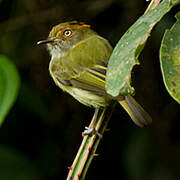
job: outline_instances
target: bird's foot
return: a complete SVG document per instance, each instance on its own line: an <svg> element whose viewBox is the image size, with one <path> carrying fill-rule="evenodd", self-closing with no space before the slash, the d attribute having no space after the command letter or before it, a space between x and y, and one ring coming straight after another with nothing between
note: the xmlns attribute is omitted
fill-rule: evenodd
<svg viewBox="0 0 180 180"><path fill-rule="evenodd" d="M83 138L85 135L93 136L91 135L98 135L100 139L101 137L102 139L102 135L96 130L94 126L90 128L89 127L85 127L85 129L83 133L82 134Z"/></svg>

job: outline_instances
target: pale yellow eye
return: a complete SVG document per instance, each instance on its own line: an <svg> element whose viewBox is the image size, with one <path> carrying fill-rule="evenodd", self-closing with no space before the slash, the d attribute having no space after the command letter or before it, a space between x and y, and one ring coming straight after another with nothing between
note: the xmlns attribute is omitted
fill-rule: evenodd
<svg viewBox="0 0 180 180"><path fill-rule="evenodd" d="M63 34L67 37L71 36L72 32L71 30L65 30Z"/></svg>

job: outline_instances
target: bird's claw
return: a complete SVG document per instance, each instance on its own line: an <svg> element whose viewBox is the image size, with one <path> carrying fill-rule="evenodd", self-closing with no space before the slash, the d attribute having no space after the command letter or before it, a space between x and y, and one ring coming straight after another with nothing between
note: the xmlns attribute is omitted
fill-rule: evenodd
<svg viewBox="0 0 180 180"><path fill-rule="evenodd" d="M85 129L83 133L82 134L83 138L85 135L91 135L89 136L96 135L98 135L101 139L102 137L102 135L94 128L96 127L90 127L92 128L86 127L85 128Z"/></svg>

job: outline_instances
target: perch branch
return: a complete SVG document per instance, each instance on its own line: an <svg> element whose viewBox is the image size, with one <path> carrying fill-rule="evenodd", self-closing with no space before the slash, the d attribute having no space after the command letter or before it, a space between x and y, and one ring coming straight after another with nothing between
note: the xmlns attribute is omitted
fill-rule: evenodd
<svg viewBox="0 0 180 180"><path fill-rule="evenodd" d="M100 109L98 113L97 118L95 121L94 118L93 118L89 126L90 129L93 126L91 125L95 125L95 128L100 135L101 133L101 137L97 134L91 135L93 136L88 135L84 136L83 140L76 156L72 165L69 169L69 174L68 172L67 180L73 180L84 179L87 171L91 163L93 158L96 154L95 153L99 143L102 138L104 131L106 128L112 113L116 103L114 101L111 105L103 109Z"/></svg>

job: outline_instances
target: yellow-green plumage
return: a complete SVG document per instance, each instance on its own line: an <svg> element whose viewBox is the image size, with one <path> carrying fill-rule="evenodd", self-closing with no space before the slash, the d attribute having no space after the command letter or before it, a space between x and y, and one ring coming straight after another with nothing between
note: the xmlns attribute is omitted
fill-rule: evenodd
<svg viewBox="0 0 180 180"><path fill-rule="evenodd" d="M42 41L39 43L47 43L49 51L52 57L50 62L49 69L51 75L57 86L58 86L63 90L67 92L80 102L88 106L92 106L96 108L100 107L104 107L108 105L112 100L116 100L120 103L130 116L135 123L139 126L143 126L151 123L151 118L143 109L130 95L126 96L121 95L115 98L107 94L105 90L105 83L106 67L110 56L112 52L112 48L108 41L100 36L92 30L90 29L89 25L84 24L73 21L74 22L63 23L59 25L54 27L50 33L48 40Z"/></svg>
<svg viewBox="0 0 180 180"><path fill-rule="evenodd" d="M112 49L108 42L104 39L97 35L94 35L83 40L78 43L66 54L60 58L55 58L51 59L49 69L50 73L54 80L57 85L62 89L70 94L79 101L84 104L88 106L99 107L103 107L109 104L109 102L111 99L109 95L105 95L105 82L104 84L105 75L100 73L102 78L102 79L96 76L96 71L89 68L101 68L105 69L104 66L100 66L106 61L107 63L111 53ZM58 78L62 80L69 81L73 85L67 86L62 85L62 83L58 81Z"/></svg>

